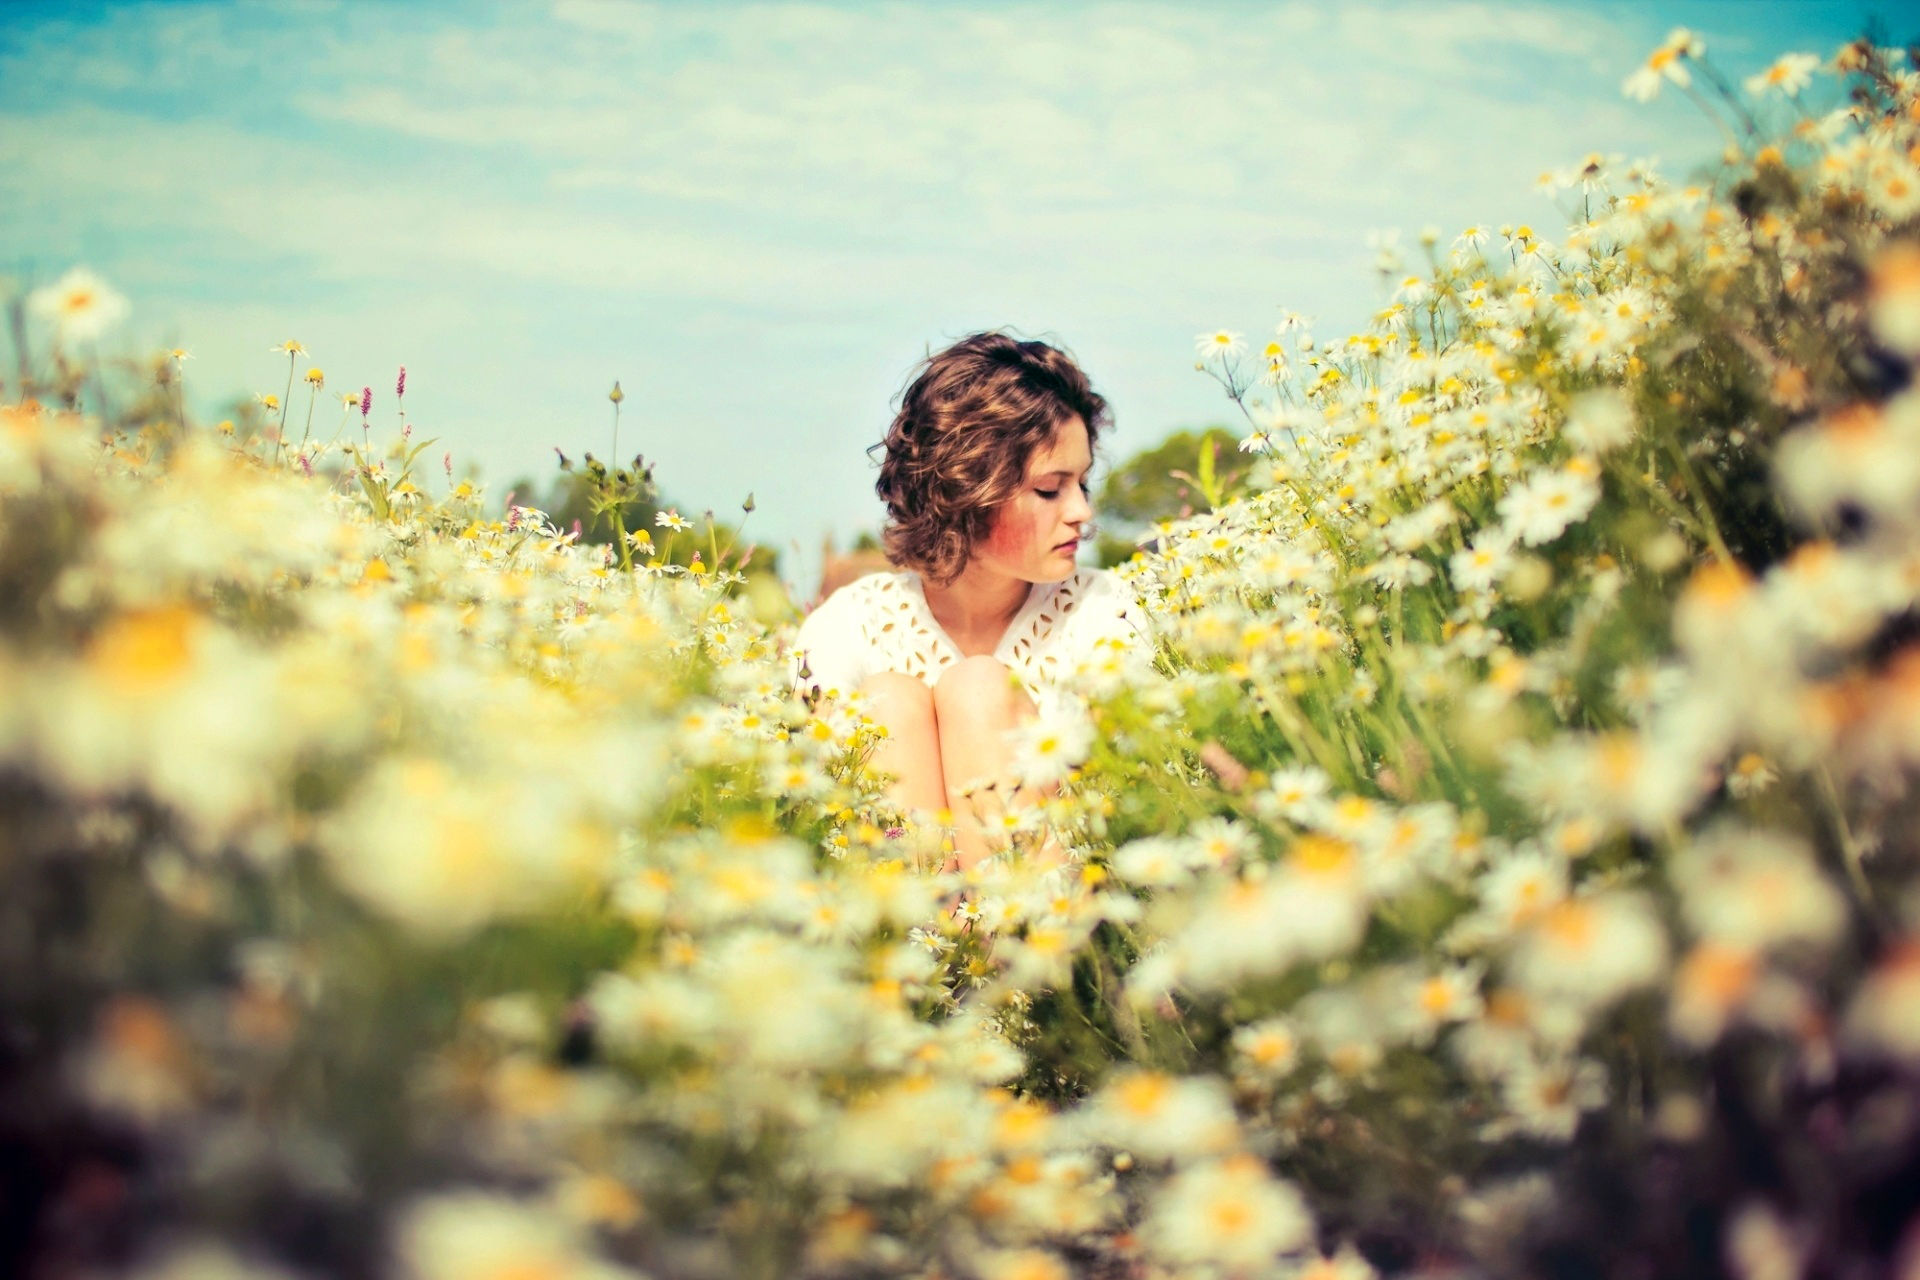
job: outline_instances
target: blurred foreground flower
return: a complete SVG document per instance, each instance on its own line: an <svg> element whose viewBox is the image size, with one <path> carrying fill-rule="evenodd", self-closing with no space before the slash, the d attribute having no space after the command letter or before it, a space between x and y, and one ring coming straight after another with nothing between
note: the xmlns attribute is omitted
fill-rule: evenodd
<svg viewBox="0 0 1920 1280"><path fill-rule="evenodd" d="M55 324L60 339L67 342L88 342L96 340L123 320L129 312L128 301L85 267L74 267L55 284L36 290L29 298L30 310Z"/></svg>

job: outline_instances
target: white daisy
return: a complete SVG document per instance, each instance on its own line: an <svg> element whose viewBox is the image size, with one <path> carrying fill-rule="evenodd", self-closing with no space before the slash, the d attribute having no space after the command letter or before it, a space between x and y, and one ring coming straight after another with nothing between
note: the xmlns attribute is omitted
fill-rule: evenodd
<svg viewBox="0 0 1920 1280"><path fill-rule="evenodd" d="M1203 360L1216 357L1223 359L1238 355L1244 350L1243 335L1222 329L1197 335L1195 340L1197 353Z"/></svg>
<svg viewBox="0 0 1920 1280"><path fill-rule="evenodd" d="M129 302L85 267L74 267L54 284L34 291L29 298L29 309L55 323L62 340L93 341L124 319L129 311Z"/></svg>
<svg viewBox="0 0 1920 1280"><path fill-rule="evenodd" d="M1790 53L1781 57L1764 70L1745 79L1744 86L1748 93L1758 96L1771 89L1776 89L1789 97L1797 97L1800 91L1810 85L1812 72L1819 64L1819 60L1814 54Z"/></svg>

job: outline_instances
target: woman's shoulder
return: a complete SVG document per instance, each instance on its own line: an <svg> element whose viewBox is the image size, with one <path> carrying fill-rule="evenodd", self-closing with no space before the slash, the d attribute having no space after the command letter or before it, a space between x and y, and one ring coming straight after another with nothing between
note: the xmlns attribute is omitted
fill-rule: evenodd
<svg viewBox="0 0 1920 1280"><path fill-rule="evenodd" d="M1117 571L1111 568L1093 567L1081 567L1075 574L1090 584L1099 584L1108 588L1130 593L1131 589L1127 584L1127 580Z"/></svg>
<svg viewBox="0 0 1920 1280"><path fill-rule="evenodd" d="M1122 607L1137 602L1138 597L1127 579L1113 569L1093 567L1082 567L1056 587L1057 592L1074 600L1079 604L1102 602Z"/></svg>
<svg viewBox="0 0 1920 1280"><path fill-rule="evenodd" d="M873 664L876 621L896 600L904 600L899 574L879 572L860 577L833 590L801 619L790 646L798 671L803 665L822 688L853 689Z"/></svg>
<svg viewBox="0 0 1920 1280"><path fill-rule="evenodd" d="M889 601L903 596L909 575L904 572L875 571L861 576L836 588L813 608L807 618L823 614L833 617L858 616Z"/></svg>
<svg viewBox="0 0 1920 1280"><path fill-rule="evenodd" d="M1123 645L1130 645L1145 629L1144 606L1128 579L1111 569L1083 567L1059 585L1057 601L1064 626L1061 641L1070 645L1090 646L1103 639L1111 638Z"/></svg>
<svg viewBox="0 0 1920 1280"><path fill-rule="evenodd" d="M812 608L799 623L798 635L801 641L846 643L858 638L870 629L869 625L880 615L905 609L909 601L905 573L880 571L864 575L836 588Z"/></svg>

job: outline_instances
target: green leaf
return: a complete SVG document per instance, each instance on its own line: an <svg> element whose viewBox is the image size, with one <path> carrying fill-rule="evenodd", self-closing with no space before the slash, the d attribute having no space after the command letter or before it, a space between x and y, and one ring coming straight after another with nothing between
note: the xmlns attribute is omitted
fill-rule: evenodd
<svg viewBox="0 0 1920 1280"><path fill-rule="evenodd" d="M1218 440L1208 436L1203 442L1199 452L1199 463L1197 471L1197 482L1210 508L1217 508L1223 499L1222 488L1217 478L1215 465L1217 456Z"/></svg>

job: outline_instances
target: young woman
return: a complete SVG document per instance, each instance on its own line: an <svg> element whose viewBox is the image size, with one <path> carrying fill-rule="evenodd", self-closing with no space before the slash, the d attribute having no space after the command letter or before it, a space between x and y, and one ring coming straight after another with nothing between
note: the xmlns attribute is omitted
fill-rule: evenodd
<svg viewBox="0 0 1920 1280"><path fill-rule="evenodd" d="M1109 422L1109 408L1068 354L1045 344L987 331L969 336L925 360L908 387L885 438L876 490L887 507L883 546L899 572L870 574L832 593L804 621L794 643L795 671L827 695L861 692L869 712L888 729L874 763L893 778L891 797L905 810L924 816L946 810L954 817L955 863L964 868L991 851L985 822L1042 798L1034 789L1015 785L1010 731L1038 714L1035 698L1064 683L1101 639L1135 647L1139 607L1121 579L1109 571L1076 567L1075 557L1092 524L1089 477L1095 442Z"/></svg>

